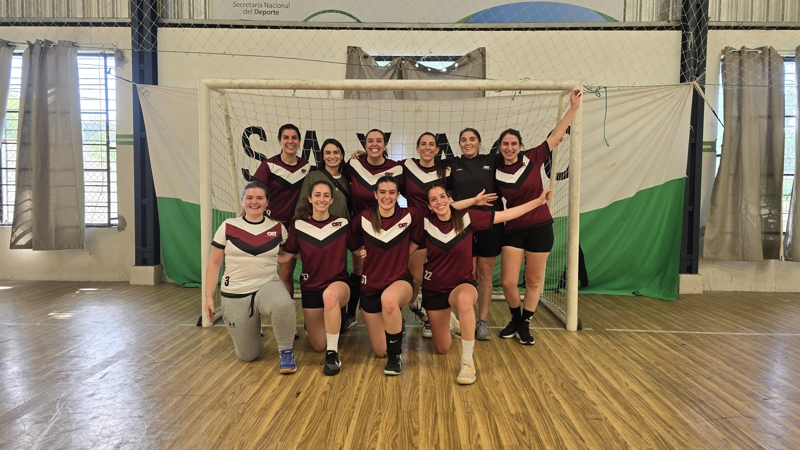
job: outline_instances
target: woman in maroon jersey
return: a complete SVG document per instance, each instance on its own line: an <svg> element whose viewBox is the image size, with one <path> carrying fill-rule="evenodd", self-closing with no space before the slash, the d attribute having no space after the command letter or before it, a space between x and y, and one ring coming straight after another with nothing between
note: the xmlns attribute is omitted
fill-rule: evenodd
<svg viewBox="0 0 800 450"><path fill-rule="evenodd" d="M378 179L385 176L391 176L401 183L400 188L402 188L402 180L403 168L402 163L389 159L386 149L386 137L384 132L374 128L366 134L365 141L366 155L360 155L360 152L356 152L357 157L351 158L344 173L351 179L351 195L353 208L356 214L373 207L377 205L375 194Z"/></svg>
<svg viewBox="0 0 800 450"><path fill-rule="evenodd" d="M348 231L349 219L330 214L329 209L333 201L333 186L325 180L313 182L307 199L303 199L288 233L288 239L284 248L287 257L279 257L278 262L285 262L292 258L297 258L298 254L303 263L300 277L303 314L309 339L314 350L318 352L327 350L322 373L329 376L339 373L341 363L338 356L338 342L342 317L341 310L348 302L350 291L347 283L349 276L346 270L347 249L354 251L361 247Z"/></svg>
<svg viewBox="0 0 800 450"><path fill-rule="evenodd" d="M407 201L409 208L416 208L427 209L427 189L434 183L438 182L447 185L449 180L450 170L442 161L435 159L439 151L435 134L428 132L424 132L417 138L416 147L419 158L409 158L404 161L403 168L404 189L403 194ZM430 326L424 310L417 300L423 273L423 268L426 258L426 248L421 248L409 256L409 269L413 277L413 289L412 298L409 308L423 323L422 336L426 338L432 338Z"/></svg>
<svg viewBox="0 0 800 450"><path fill-rule="evenodd" d="M552 226L553 220L548 208L538 208L506 224L501 253L501 283L511 314L511 321L500 333L500 337L507 338L517 337L522 345L533 345L535 341L529 330L529 325L536 309L543 284L545 264L554 242ZM552 149L561 142L580 104L581 92L576 89L571 94L571 107L543 143L524 153L519 151L523 146L521 135L517 130L509 129L501 133L499 150L504 162L496 169L495 176L498 188L508 207L519 205L539 196L543 190L541 167L549 157ZM522 312L520 311L519 274L524 259L525 263L525 292Z"/></svg>
<svg viewBox="0 0 800 450"><path fill-rule="evenodd" d="M434 184L427 190L428 204L431 211L414 229L410 251L414 251L418 245L427 248L427 260L425 264L422 285L423 306L427 311L438 353L447 353L452 343L449 327L451 307L458 310L461 327L462 349L461 368L456 380L460 384L472 384L477 377L473 355L476 319L473 307L478 297L472 266L472 246L473 232L491 229L493 225L514 219L545 204L552 195L550 190L543 191L539 197L524 204L502 211L489 211L474 209L459 211L453 205L442 184ZM482 202L474 205L480 206L488 203Z"/></svg>
<svg viewBox="0 0 800 450"><path fill-rule="evenodd" d="M400 189L400 184L393 176L382 176L376 180L376 189L374 193L377 204L354 217L351 227L354 234L362 236L366 253L362 275L361 304L362 312L374 353L379 357L389 356L384 371L385 375L400 375L402 371L401 349L402 343L402 318L400 309L410 302L412 294L412 277L408 268L410 234L412 227L424 214L424 210L402 208L397 206Z"/></svg>
<svg viewBox="0 0 800 450"><path fill-rule="evenodd" d="M300 145L300 131L294 124L285 124L279 128L278 137L282 152L261 162L253 177L267 186L272 198L270 209L267 214L275 220L288 225L294 214L301 187L305 177L310 171L310 165L308 161L297 156ZM279 266L279 276L290 295L294 295L293 275L297 260L292 259L288 262Z"/></svg>

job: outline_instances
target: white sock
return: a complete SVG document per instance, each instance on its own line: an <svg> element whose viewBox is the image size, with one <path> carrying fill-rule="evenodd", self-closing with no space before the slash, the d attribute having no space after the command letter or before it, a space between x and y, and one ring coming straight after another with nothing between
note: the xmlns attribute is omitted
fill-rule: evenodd
<svg viewBox="0 0 800 450"><path fill-rule="evenodd" d="M333 351L338 352L338 347L339 333L334 334L326 333L327 347L327 351Z"/></svg>
<svg viewBox="0 0 800 450"><path fill-rule="evenodd" d="M464 340L462 337L462 359L472 360L473 358L474 340Z"/></svg>

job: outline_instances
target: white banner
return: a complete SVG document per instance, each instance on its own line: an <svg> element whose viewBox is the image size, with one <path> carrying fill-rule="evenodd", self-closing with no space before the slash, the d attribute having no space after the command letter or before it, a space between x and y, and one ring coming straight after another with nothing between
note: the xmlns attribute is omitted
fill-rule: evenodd
<svg viewBox="0 0 800 450"><path fill-rule="evenodd" d="M395 1L357 0L321 0L317 1L299 0L214 0L214 20L249 20L291 22L416 23L538 23L569 23L622 21L624 0L571 0L559 2L507 2L495 0L442 0L435 2L420 0Z"/></svg>
<svg viewBox="0 0 800 450"><path fill-rule="evenodd" d="M279 126L290 121L299 127L304 139L312 132L319 142L331 136L343 143L348 154L361 147L358 135L372 128L379 128L390 134L387 147L390 158L399 159L414 156L415 140L424 130L446 136L455 154L461 154L457 144L459 131L467 126L477 128L483 137L482 152L486 152L503 129L513 126L520 129L527 148L540 144L555 123L556 110L552 104L546 106L544 94L521 95L512 101L508 96L438 102L415 101L314 99L287 97L265 97L254 104L252 95L232 92L230 96L230 126L238 173L243 168L253 173L260 162L247 152L271 156L280 151L276 136ZM669 87L612 89L598 97L592 93L584 93L581 212L592 211L634 195L639 191L685 176L691 101L691 85ZM199 191L197 91L193 89L171 88L139 85L138 89L145 119L157 195L181 199L193 203L199 203ZM212 158L219 177L228 176L226 136L221 116L215 114L212 118ZM237 174L238 182L243 184L243 178ZM249 149L242 147L246 140ZM239 186L230 189L237 193Z"/></svg>

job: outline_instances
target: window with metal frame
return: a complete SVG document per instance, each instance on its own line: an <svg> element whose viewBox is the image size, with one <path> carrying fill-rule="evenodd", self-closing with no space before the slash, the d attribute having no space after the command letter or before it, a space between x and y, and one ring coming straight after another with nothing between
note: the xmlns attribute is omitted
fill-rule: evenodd
<svg viewBox="0 0 800 450"><path fill-rule="evenodd" d="M112 53L79 53L78 58L82 131L85 198L85 222L87 227L109 227L117 225L116 107L115 59ZM9 100L8 98L6 120L0 145L0 225L10 225L13 220L17 142L17 129L20 103L22 68L22 53L13 55Z"/></svg>

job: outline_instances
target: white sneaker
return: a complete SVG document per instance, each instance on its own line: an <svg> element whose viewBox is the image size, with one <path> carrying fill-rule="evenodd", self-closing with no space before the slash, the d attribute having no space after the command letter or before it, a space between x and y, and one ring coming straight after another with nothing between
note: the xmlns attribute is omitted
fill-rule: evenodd
<svg viewBox="0 0 800 450"><path fill-rule="evenodd" d="M422 337L425 338L432 338L433 336L430 323L427 321L423 323L422 332Z"/></svg>
<svg viewBox="0 0 800 450"><path fill-rule="evenodd" d="M460 324L458 319L455 314L451 310L450 323L450 329L451 333L457 336L461 336L460 328Z"/></svg>
<svg viewBox="0 0 800 450"><path fill-rule="evenodd" d="M466 385L473 384L476 380L476 370L474 360L470 359L461 359L461 368L456 380L458 384L462 385Z"/></svg>

